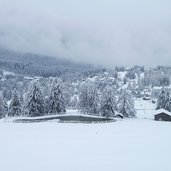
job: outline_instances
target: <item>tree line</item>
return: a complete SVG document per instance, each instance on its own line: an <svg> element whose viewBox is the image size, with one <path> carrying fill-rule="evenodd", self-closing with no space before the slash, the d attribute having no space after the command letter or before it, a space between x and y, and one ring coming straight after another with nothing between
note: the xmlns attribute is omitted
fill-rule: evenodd
<svg viewBox="0 0 171 171"><path fill-rule="evenodd" d="M44 97L40 86L38 81L32 81L30 85L26 94L22 99L18 92L15 88L13 92L12 98L9 105L5 102L1 95L0 100L0 117L11 116L9 117L18 116L27 116L32 117L41 116L49 114L64 114L66 111L66 104L65 93L63 88L63 84L61 80L55 80L52 85L51 91L49 97ZM121 94L117 97L116 92L112 87L108 85L104 88L102 92L99 91L94 83L90 81L85 81L87 82L82 83L80 87L79 98L78 102L77 107L80 112L84 114L94 115L108 117L114 117L119 112L125 117L134 117L136 113L134 106L134 102L128 90L121 90Z"/></svg>

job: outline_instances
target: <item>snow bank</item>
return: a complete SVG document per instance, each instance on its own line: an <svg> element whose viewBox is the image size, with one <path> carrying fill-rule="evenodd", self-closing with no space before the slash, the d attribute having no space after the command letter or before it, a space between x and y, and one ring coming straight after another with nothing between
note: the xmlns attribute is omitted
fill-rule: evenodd
<svg viewBox="0 0 171 171"><path fill-rule="evenodd" d="M1 122L13 122L22 123L35 122L50 121L54 120L58 122L78 122L76 123L83 122L87 123L104 122L114 122L117 118L116 119L112 118L108 118L99 116L88 115L77 112L77 110L68 110L66 114L59 114L49 115L33 117L9 117L1 119Z"/></svg>

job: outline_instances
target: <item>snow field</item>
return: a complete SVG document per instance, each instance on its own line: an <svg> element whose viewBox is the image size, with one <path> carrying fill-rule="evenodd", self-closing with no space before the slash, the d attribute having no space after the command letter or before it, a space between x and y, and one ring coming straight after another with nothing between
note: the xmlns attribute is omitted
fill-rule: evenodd
<svg viewBox="0 0 171 171"><path fill-rule="evenodd" d="M153 104L150 99L149 101L147 100L137 99L133 102L135 102L135 108L137 113L136 114L137 117L139 118L148 119L152 119L150 120L154 119L154 115L156 106L156 104Z"/></svg>
<svg viewBox="0 0 171 171"><path fill-rule="evenodd" d="M168 122L162 122L140 119L127 119L113 123L93 124L65 124L53 122L33 123L28 124L24 123L19 124L0 122L0 135L1 139L0 144L1 149L0 152L0 168L4 171L48 171L46 170L54 171L58 170L63 171L109 171L117 170L118 171L163 171L171 171L171 166L170 162L171 150L170 146L171 142L171 138L170 134L171 130L171 124Z"/></svg>

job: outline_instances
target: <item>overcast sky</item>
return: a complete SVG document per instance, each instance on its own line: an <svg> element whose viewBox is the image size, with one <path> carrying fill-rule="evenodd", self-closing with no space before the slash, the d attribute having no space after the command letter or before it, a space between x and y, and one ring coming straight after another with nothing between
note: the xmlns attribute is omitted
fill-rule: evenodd
<svg viewBox="0 0 171 171"><path fill-rule="evenodd" d="M124 65L128 66L136 64L151 66L162 64L171 65L171 0L87 0L0 0L0 47L22 51L55 56L72 59L79 62L85 62L105 65L111 67L117 65Z"/></svg>

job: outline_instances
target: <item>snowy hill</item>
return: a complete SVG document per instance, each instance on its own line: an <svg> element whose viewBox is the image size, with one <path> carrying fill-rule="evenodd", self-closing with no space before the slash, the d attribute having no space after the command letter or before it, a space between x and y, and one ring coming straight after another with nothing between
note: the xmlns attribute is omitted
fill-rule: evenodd
<svg viewBox="0 0 171 171"><path fill-rule="evenodd" d="M76 63L72 61L64 59L57 57L52 57L28 53L17 52L0 48L0 68L9 71L14 72L20 74L36 76L44 76L46 77L51 76L55 76L60 75L66 73L82 72L94 70L95 68L94 66L90 65Z"/></svg>

